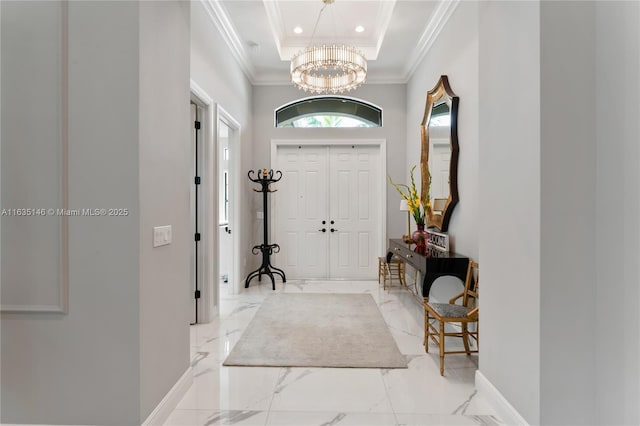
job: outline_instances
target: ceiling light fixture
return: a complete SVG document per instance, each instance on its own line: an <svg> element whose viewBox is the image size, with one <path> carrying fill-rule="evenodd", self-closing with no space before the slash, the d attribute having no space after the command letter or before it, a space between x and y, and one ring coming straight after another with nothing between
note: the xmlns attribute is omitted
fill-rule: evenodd
<svg viewBox="0 0 640 426"><path fill-rule="evenodd" d="M294 33L299 34L301 34L303 31L304 30L300 27L298 26L293 29Z"/></svg>
<svg viewBox="0 0 640 426"><path fill-rule="evenodd" d="M355 29L356 32L360 33L364 32L365 29L364 28L362 25L358 25Z"/></svg>
<svg viewBox="0 0 640 426"><path fill-rule="evenodd" d="M313 32L310 45L293 56L290 67L292 83L298 88L312 93L323 94L329 93L333 94L346 92L356 89L365 82L367 73L367 61L363 54L356 48L352 46L334 44L330 45L313 46L313 40L317 27L324 10L335 1L333 0L321 0L324 4L318 16Z"/></svg>

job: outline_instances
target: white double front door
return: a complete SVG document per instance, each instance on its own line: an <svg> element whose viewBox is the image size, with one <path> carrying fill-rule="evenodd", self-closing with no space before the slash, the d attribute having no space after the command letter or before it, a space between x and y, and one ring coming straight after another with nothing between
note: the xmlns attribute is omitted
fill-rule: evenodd
<svg viewBox="0 0 640 426"><path fill-rule="evenodd" d="M381 235L382 229L380 162L380 147L364 145L332 146L288 146L277 146L275 169L283 171L283 178L277 185L278 191L273 194L275 234L273 240L281 246L281 252L274 257L277 266L283 269L289 278L375 279L377 272L377 258L382 251Z"/></svg>

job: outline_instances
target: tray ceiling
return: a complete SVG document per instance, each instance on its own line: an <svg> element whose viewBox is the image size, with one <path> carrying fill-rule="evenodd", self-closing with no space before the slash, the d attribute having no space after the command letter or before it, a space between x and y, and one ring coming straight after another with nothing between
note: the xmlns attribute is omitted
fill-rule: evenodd
<svg viewBox="0 0 640 426"><path fill-rule="evenodd" d="M234 55L253 84L281 84L289 82L289 61L293 54L312 43L317 44L343 43L357 46L367 57L369 70L368 83L402 83L406 82L435 39L458 4L458 0L337 0L327 7L318 22L319 13L324 4L321 0L200 0L210 19L226 40ZM356 31L357 27L363 27L361 32ZM318 24L314 34L316 20Z"/></svg>

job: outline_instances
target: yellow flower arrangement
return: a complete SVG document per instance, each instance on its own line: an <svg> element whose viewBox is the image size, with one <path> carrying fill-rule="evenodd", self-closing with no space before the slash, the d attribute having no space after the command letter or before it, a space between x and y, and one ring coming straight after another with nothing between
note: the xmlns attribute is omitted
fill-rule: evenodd
<svg viewBox="0 0 640 426"><path fill-rule="evenodd" d="M398 192L407 202L410 212L417 224L425 224L425 207L422 202L416 188L415 181L413 174L416 167L415 164L411 169L411 186L403 184L397 184L389 177L390 182ZM427 197L430 195L427 187Z"/></svg>

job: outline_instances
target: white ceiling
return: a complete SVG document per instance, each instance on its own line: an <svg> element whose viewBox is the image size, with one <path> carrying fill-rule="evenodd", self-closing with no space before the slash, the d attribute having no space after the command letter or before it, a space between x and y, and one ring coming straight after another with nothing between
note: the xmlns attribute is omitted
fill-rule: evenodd
<svg viewBox="0 0 640 426"><path fill-rule="evenodd" d="M460 0L338 0L327 6L318 21L318 17L324 4L321 0L201 0L210 18L210 22L216 26L231 49L235 57L253 84L284 84L289 82L289 62L292 55L310 44L316 20L318 24L313 40L313 44L332 43L342 43L354 45L363 51L368 60L368 83L405 83L428 50ZM355 28L360 25L366 29L361 33L356 33ZM298 26L304 30L301 34L295 34L293 30Z"/></svg>

